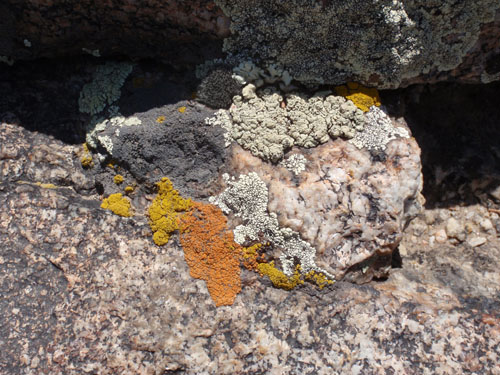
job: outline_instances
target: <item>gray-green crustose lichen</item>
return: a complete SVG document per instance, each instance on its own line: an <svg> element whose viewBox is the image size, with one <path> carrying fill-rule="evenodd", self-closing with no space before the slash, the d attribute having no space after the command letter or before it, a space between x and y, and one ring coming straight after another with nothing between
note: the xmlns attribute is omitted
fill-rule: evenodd
<svg viewBox="0 0 500 375"><path fill-rule="evenodd" d="M331 95L327 92L317 94L311 97L296 93L290 93L283 96L279 91L268 87L257 93L256 88L252 83L243 88L241 96L235 96L231 108L227 111L222 110L215 113L215 117L206 120L208 124L219 125L226 130L225 136L227 145L234 141L264 160L276 162L283 158L285 152L294 145L309 148L316 147L332 138L341 137L352 138L357 132L363 130L365 120L363 112L351 102L340 96Z"/></svg>
<svg viewBox="0 0 500 375"><path fill-rule="evenodd" d="M104 110L106 106L110 106L118 100L121 94L121 88L133 68L132 64L126 63L109 62L103 65L98 66L93 75L92 81L84 86L80 94L78 103L80 112L92 115L98 114Z"/></svg>
<svg viewBox="0 0 500 375"><path fill-rule="evenodd" d="M482 24L492 21L500 6L499 0L458 1L454 0L427 0L423 2L415 0L344 0L320 1L280 0L275 1L257 0L215 0L231 21L231 36L224 41L224 50L234 57L234 64L250 60L260 65L277 63L295 79L303 83L341 84L347 81L354 81L381 88L391 88L399 86L404 80L434 71L444 71L456 68L477 40Z"/></svg>

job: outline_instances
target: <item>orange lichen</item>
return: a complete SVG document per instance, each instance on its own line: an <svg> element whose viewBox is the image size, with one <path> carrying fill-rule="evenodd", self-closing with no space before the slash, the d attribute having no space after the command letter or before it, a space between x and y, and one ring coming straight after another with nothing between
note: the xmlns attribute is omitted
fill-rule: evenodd
<svg viewBox="0 0 500 375"><path fill-rule="evenodd" d="M161 123L165 122L166 118L165 116L159 116L156 120L157 123Z"/></svg>
<svg viewBox="0 0 500 375"><path fill-rule="evenodd" d="M178 108L178 110L180 113L184 113L186 111L186 107L185 106L181 106L183 107Z"/></svg>
<svg viewBox="0 0 500 375"><path fill-rule="evenodd" d="M127 217L132 216L131 210L131 206L130 202L127 198L123 197L121 193L115 193L117 194L112 194L107 198L104 199L101 205L101 208L107 209L120 216Z"/></svg>
<svg viewBox="0 0 500 375"><path fill-rule="evenodd" d="M350 100L359 108L364 112L368 112L371 106L381 106L380 96L376 88L370 88L357 84L359 83L350 82L346 84L348 85L337 86L335 90L337 94L346 98Z"/></svg>
<svg viewBox="0 0 500 375"><path fill-rule="evenodd" d="M157 183L158 190L158 194L152 203L149 209L150 225L153 232L153 239L156 244L160 246L166 244L170 238L170 234L179 228L178 221L179 212L188 210L191 206L191 200L182 198L177 190L173 189L173 186L171 182L168 178L164 177L161 181Z"/></svg>
<svg viewBox="0 0 500 375"><path fill-rule="evenodd" d="M233 233L226 228L227 220L220 208L213 205L193 201L191 210L179 218L180 224L180 241L184 251L186 261L190 269L190 275L195 278L205 280L209 293L217 306L226 305L232 305L236 296L241 290L240 269L239 265L242 252L242 247L234 241Z"/></svg>
<svg viewBox="0 0 500 375"><path fill-rule="evenodd" d="M115 175L113 179L115 184L119 185L119 184L123 183L124 179L124 177L122 175L118 174L116 175Z"/></svg>

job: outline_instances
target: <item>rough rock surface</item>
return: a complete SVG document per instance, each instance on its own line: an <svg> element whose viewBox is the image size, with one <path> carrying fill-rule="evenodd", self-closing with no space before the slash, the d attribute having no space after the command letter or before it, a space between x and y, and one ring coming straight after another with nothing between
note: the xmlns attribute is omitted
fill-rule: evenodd
<svg viewBox="0 0 500 375"><path fill-rule="evenodd" d="M160 57L178 63L203 61L203 56L214 56L213 50L221 45L220 39L228 34L228 20L211 0L171 1L144 1L140 2L116 0L102 2L93 0L75 1L56 0L42 1L24 1L4 1L0 6L2 17L0 21L0 57L4 57L6 61L31 59L43 57L65 57L86 54L95 56L124 55L135 58Z"/></svg>
<svg viewBox="0 0 500 375"><path fill-rule="evenodd" d="M403 228L420 212L423 199L420 195L422 180L419 149L414 138L400 138L389 143L384 153L372 154L366 150L360 150L346 140L338 139L311 149L293 148L289 155L301 155L306 159L304 171L297 174L284 167L278 167L264 162L238 146L232 147L231 174L237 176L254 172L265 182L269 191L268 209L277 215L280 226L291 228L316 249L317 265L339 280L345 276L347 280L362 282L386 275L391 265L391 254L401 240Z"/></svg>
<svg viewBox="0 0 500 375"><path fill-rule="evenodd" d="M479 81L488 81L499 78L498 60L500 51L497 32L500 19L500 4L495 0L485 0L458 4L454 1L389 1L310 1L268 1L262 0L246 1L219 0L215 1L231 19L231 36L224 41L224 50L244 60L249 59L264 65L274 63L278 64L288 71L292 77L301 82L336 84L342 84L347 81L354 81L382 88L392 88L423 80L432 80L443 72L453 70L466 72L467 78L471 80L471 67L464 57L471 51L477 55L477 63L473 66L475 79Z"/></svg>
<svg viewBox="0 0 500 375"><path fill-rule="evenodd" d="M295 79L305 82L322 80L329 83L341 84L351 80L378 87L393 87L450 80L466 82L491 82L500 78L500 15L498 2L494 0L461 2L451 1L341 1L271 1L253 0L233 1L219 0L159 1L135 2L116 0L102 2L53 0L49 1L6 0L0 6L0 62L11 63L43 57L64 57L84 54L96 56L125 55L132 58L158 58L178 64L203 62L207 58L220 57L222 40L229 35L229 23L233 33L226 43L226 47L231 53L241 54L269 63L273 61L285 65Z"/></svg>
<svg viewBox="0 0 500 375"><path fill-rule="evenodd" d="M161 248L153 245L146 219L139 213L133 218L121 218L99 208L97 197L76 194L77 185L69 176L78 170L80 146L68 146L47 136L2 123L0 130L0 294L0 317L0 372L7 374L136 374L140 373L163 374L175 373L196 374L346 374L400 373L417 374L500 374L499 260L497 231L500 227L499 215L473 206L453 214L459 223L466 222L470 214L492 222L474 225L473 231L487 239L487 243L474 248L430 241L433 220L425 217L411 225L400 249L403 268L394 268L387 281L363 286L340 282L321 291L307 285L291 292L272 288L267 281L245 271L242 292L231 307L215 308L203 281L192 279L176 240ZM430 215L441 222L439 210ZM83 175L77 182L93 182ZM51 183L58 186L44 185L35 182Z"/></svg>
<svg viewBox="0 0 500 375"><path fill-rule="evenodd" d="M135 119L134 124L121 126L119 122L112 122L101 131L96 132L93 137L98 143L98 148L108 159L119 165L139 183L151 188L165 175L175 182L176 189L190 196L198 197L207 195L206 190L214 183L225 160L224 138L222 129L205 124L205 119L214 113L204 106L189 101L182 101L177 103L154 108L142 113L136 113L127 119ZM101 169L97 168L95 173L101 173ZM108 178L106 174L100 180ZM110 145L106 150L107 141Z"/></svg>

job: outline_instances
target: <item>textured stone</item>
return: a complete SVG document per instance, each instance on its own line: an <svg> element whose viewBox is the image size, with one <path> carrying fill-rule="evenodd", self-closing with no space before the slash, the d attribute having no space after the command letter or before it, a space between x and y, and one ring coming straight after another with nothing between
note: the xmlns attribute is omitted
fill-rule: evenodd
<svg viewBox="0 0 500 375"><path fill-rule="evenodd" d="M495 0L468 2L457 6L455 1L429 1L424 4L418 1L314 1L306 3L298 0L282 1L246 0L240 1L216 0L231 21L231 36L224 41L224 49L235 57L235 61L251 59L258 65L278 64L296 80L304 83L321 84L342 84L349 80L383 88L399 87L416 81L435 80L462 74L464 79L485 82L499 79L498 56L500 52L500 45L498 41L500 20L500 4Z"/></svg>
<svg viewBox="0 0 500 375"><path fill-rule="evenodd" d="M297 175L283 167L279 168L264 162L238 146L233 145L230 174L237 176L255 173L265 182L269 191L268 210L277 215L279 224L296 232L317 251L316 262L319 267L339 279L345 277L350 280L361 282L385 275L390 267L391 254L401 240L403 227L421 210L422 198L420 194L422 180L419 149L414 139L400 138L389 143L382 159L374 160L368 150L359 150L347 141L338 139L312 149L291 149L294 155L303 155L307 161L305 171ZM278 250L276 258L281 257Z"/></svg>
<svg viewBox="0 0 500 375"><path fill-rule="evenodd" d="M320 291L307 284L291 292L273 288L268 281L246 271L242 272L242 290L231 307L215 308L204 281L192 279L176 240L163 247L153 245L147 218L140 209L134 218L122 218L100 208L100 201L93 191L79 193L69 176L79 169L80 146L65 145L43 134L32 133L14 125L1 124L0 129L0 247L0 372L10 375L43 373L77 375L83 372L104 374L181 373L251 374L260 373L278 374L415 373L459 374L476 373L498 375L500 328L498 295L500 291L500 247L494 234L488 236L488 243L473 250L445 245L429 249L423 242L413 246L408 236L399 247L404 250L403 268L393 269L387 281L360 286L339 282ZM386 150L408 144L413 140L399 139L391 142ZM345 142L347 150L360 151ZM299 177L311 170L308 164ZM498 222L498 215L491 214L490 219ZM282 173L293 174L282 167Z"/></svg>

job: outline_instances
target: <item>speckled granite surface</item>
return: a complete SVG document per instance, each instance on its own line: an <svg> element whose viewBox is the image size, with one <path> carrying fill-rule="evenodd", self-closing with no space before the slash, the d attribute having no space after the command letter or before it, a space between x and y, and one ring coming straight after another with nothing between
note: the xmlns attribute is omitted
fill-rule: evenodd
<svg viewBox="0 0 500 375"><path fill-rule="evenodd" d="M93 181L80 171L78 146L67 145L42 134L32 133L15 125L1 124L0 129L0 310L0 372L7 374L328 374L500 374L500 319L499 244L496 234L498 216L488 213L493 226L484 235L488 243L475 247L444 242L431 244L417 222L408 228L401 251L403 268L394 268L386 281L361 286L340 282L319 291L307 284L291 292L272 288L269 282L253 273L242 273L243 289L232 306L215 309L203 281L191 279L176 239L161 249L153 245L146 218L139 213L132 219L119 217L99 208L100 201L91 189Z"/></svg>

